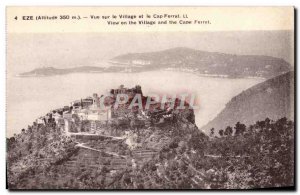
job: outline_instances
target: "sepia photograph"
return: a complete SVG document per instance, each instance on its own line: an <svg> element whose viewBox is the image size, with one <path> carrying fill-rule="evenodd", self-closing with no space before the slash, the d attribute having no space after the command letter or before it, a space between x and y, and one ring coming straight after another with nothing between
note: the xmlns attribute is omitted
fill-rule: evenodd
<svg viewBox="0 0 300 195"><path fill-rule="evenodd" d="M78 7L7 7L6 62L6 164L7 186L8 190L228 190L295 189L295 84L294 7Z"/></svg>

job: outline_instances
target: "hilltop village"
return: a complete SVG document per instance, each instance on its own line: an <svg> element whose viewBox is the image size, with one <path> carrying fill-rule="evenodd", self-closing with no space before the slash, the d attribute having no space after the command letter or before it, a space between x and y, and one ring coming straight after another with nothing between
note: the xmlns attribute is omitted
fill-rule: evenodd
<svg viewBox="0 0 300 195"><path fill-rule="evenodd" d="M62 108L53 110L46 115L37 119L35 123L43 125L48 123L52 123L60 128L63 133L68 136L85 135L98 135L122 137L128 132L124 130L130 129L135 133L139 134L139 130L143 128L147 128L151 126L159 126L166 125L173 120L180 111L174 112L174 109L168 108L168 105L172 102L166 102L166 109L160 109L161 105L159 102L152 104L148 109L144 109L145 105L146 99L143 95L141 87L138 85L133 88L125 88L122 84L119 88L110 90L107 94L99 96L96 92L93 96L71 102L69 106L65 106ZM119 105L115 107L116 100L118 94L123 94L127 95L128 99L132 100L136 94L141 95L143 105L143 109L137 106L132 107L130 108L129 103ZM175 105L178 105L178 100L176 99ZM101 106L101 103L104 103L105 107Z"/></svg>

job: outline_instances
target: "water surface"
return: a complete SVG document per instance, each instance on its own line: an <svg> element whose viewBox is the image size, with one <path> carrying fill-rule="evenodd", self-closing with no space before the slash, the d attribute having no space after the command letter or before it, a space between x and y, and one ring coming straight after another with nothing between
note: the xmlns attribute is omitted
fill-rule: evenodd
<svg viewBox="0 0 300 195"><path fill-rule="evenodd" d="M196 123L198 127L205 125L208 121L213 119L225 106L230 99L244 90L264 80L260 79L234 79L206 77L200 77L194 74L190 73L163 71L151 71L153 72L135 73L102 73L92 74L82 73L48 77L7 77L7 136L9 137L25 128L33 122L36 118L45 114L50 110L68 105L72 101L90 96L94 93L103 94L112 88L116 88L123 83L127 87L133 87L141 84L144 95L150 95L154 93L165 94L193 93L197 95L199 105L199 109L195 111L196 119Z"/></svg>

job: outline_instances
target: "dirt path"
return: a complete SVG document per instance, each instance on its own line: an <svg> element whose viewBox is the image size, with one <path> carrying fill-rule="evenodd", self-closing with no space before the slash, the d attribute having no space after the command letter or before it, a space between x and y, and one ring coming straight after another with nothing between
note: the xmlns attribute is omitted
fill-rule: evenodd
<svg viewBox="0 0 300 195"><path fill-rule="evenodd" d="M78 147L87 149L99 152L103 152L107 154L122 158L126 158L126 156L120 155L116 153L112 152L102 151L104 150L98 150L84 145L84 143L79 143L74 147Z"/></svg>

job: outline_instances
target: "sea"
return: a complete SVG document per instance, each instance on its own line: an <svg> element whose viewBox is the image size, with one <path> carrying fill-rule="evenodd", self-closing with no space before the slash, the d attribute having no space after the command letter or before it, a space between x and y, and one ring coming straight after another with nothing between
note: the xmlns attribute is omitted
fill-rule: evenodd
<svg viewBox="0 0 300 195"><path fill-rule="evenodd" d="M16 133L20 133L22 128L26 128L34 122L37 118L46 114L51 110L65 106L70 104L70 102L91 96L95 93L99 95L107 93L111 89L117 88L121 85L130 88L140 85L145 96L150 96L156 94L176 95L185 94L193 94L196 98L196 103L198 108L195 111L196 124L199 128L203 126L215 117L233 97L254 85L264 81L263 79L257 78L229 78L207 77L200 76L193 73L170 71L149 71L151 72L133 73L78 73L54 76L40 77L20 77L13 75L7 75L7 91L6 96L7 100L6 111L7 112L6 119L7 125L6 136L11 137Z"/></svg>

